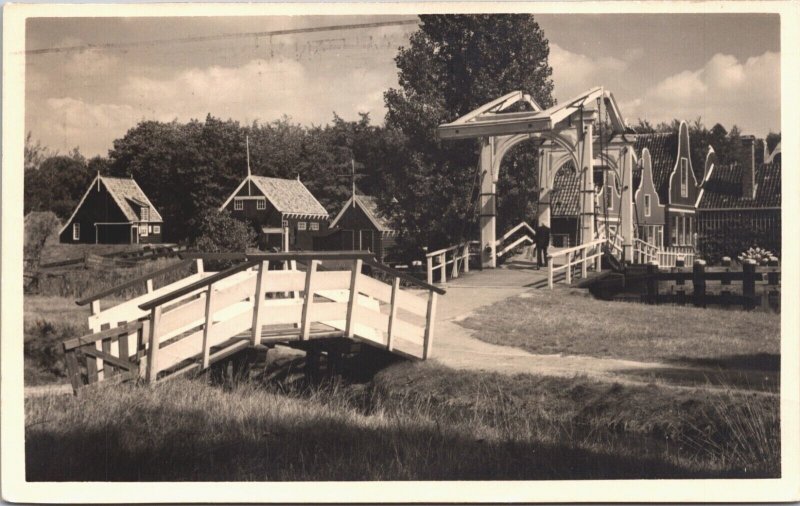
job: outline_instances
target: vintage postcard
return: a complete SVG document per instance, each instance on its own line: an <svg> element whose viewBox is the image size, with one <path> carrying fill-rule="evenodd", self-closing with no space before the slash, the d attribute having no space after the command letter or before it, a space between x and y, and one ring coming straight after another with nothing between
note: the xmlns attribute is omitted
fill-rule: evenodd
<svg viewBox="0 0 800 506"><path fill-rule="evenodd" d="M2 326L2 496L10 502L469 502L798 501L798 250L793 228L800 198L797 146L798 5L790 2L536 3L6 5L3 15Z"/></svg>

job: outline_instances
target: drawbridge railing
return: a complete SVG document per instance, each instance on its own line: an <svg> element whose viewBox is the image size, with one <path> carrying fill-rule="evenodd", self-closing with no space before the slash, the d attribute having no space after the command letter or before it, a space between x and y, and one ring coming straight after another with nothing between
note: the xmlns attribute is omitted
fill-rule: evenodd
<svg viewBox="0 0 800 506"><path fill-rule="evenodd" d="M367 252L313 252L309 253L275 253L244 255L201 255L208 259L239 259L241 263L221 272L189 276L190 282L180 281L109 309L119 318L127 314L128 321L121 320L118 326L64 342L64 348L73 388L109 379L123 380L142 377L149 382L201 370L248 347L300 342L324 338L341 337L369 344L408 358L427 360L432 350L437 295L443 290L381 264ZM391 279L390 285L371 277L365 271L380 271L382 279ZM401 283L423 290L424 297L401 287Z"/></svg>
<svg viewBox="0 0 800 506"><path fill-rule="evenodd" d="M633 262L639 264L645 264L651 262L656 262L659 266L666 267L675 267L681 264L686 265L690 265L694 263L696 253L694 247L690 246L677 246L662 248L656 246L637 238L633 242Z"/></svg>
<svg viewBox="0 0 800 506"><path fill-rule="evenodd" d="M470 242L463 243L438 250L426 254L426 262L427 284L433 284L438 270L438 277L439 283L445 284L448 276L447 271L450 270L450 277L454 279L459 277L459 273L465 273L469 272Z"/></svg>
<svg viewBox="0 0 800 506"><path fill-rule="evenodd" d="M578 276L582 278L586 278L590 269L599 272L601 268L601 261L603 253L603 248L608 242L604 237L581 245L556 251L548 255L548 287L552 289L556 281L560 279L560 273L564 273L564 279L567 284L571 284L574 278Z"/></svg>

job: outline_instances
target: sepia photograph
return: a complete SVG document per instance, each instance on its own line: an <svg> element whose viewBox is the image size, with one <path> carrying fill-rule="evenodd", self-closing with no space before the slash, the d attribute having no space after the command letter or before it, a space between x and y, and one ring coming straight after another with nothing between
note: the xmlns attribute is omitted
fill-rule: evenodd
<svg viewBox="0 0 800 506"><path fill-rule="evenodd" d="M20 374L3 374L4 474L10 463L27 491L71 483L70 494L93 483L295 484L306 483L298 496L231 496L229 500L292 500L323 483L399 484L365 500L541 500L535 489L566 480L558 497L577 501L583 486L604 485L594 500L621 498L618 483L707 479L722 494L781 484L781 498L797 500L797 329L785 327L795 320L797 271L782 216L782 186L796 208L798 192L782 182L782 139L796 161L796 144L781 136L789 97L782 95L782 48L798 14L779 1L760 8L700 3L689 9L613 7L602 11L553 4L460 8L455 4L268 7L165 6L71 6L50 13L41 6L5 6L4 81L17 83L17 103L4 93L3 262L18 270L3 280L3 361ZM716 494L677 488L661 498L712 500ZM140 502L134 488L104 501ZM449 482L452 496L425 496ZM355 496L339 495L317 500L358 502ZM464 495L484 483L483 495Z"/></svg>

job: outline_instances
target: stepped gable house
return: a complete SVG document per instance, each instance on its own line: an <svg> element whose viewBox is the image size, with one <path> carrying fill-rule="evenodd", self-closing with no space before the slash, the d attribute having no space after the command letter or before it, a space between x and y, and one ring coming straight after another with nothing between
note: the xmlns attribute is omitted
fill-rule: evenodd
<svg viewBox="0 0 800 506"><path fill-rule="evenodd" d="M710 148L706 161L703 182L697 202L699 216L698 239L704 250L713 250L719 254L735 257L750 246L764 247L779 255L781 248L781 162L779 147L761 163L756 155L755 140L751 135L742 139L749 151L748 160L743 164L717 165L715 152Z"/></svg>
<svg viewBox="0 0 800 506"><path fill-rule="evenodd" d="M637 217L640 228L640 237L647 238L650 243L667 247L680 246L694 246L694 237L696 229L696 205L699 188L693 169L690 152L688 125L682 121L677 132L645 134L638 134L634 149L640 161L640 170L635 171L638 173L638 187L634 194Z"/></svg>
<svg viewBox="0 0 800 506"><path fill-rule="evenodd" d="M136 244L141 243L162 243L163 218L133 178L119 178L102 176L98 173L59 234L60 243Z"/></svg>
<svg viewBox="0 0 800 506"><path fill-rule="evenodd" d="M377 200L373 197L364 195L356 192L344 205L330 225L331 234L318 242L319 249L336 250L364 250L373 252L378 260L383 262L387 257L395 245L398 232L392 228L388 217L380 211Z"/></svg>
<svg viewBox="0 0 800 506"><path fill-rule="evenodd" d="M329 214L320 203L299 179L284 179L269 177L248 175L223 204L220 208L230 211L233 217L253 224L260 231L259 244L262 249L301 250L313 250L313 237L328 233Z"/></svg>

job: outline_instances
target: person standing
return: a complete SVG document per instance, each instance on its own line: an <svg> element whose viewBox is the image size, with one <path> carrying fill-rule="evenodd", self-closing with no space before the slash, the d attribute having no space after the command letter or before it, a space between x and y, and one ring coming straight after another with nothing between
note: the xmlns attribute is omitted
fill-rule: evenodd
<svg viewBox="0 0 800 506"><path fill-rule="evenodd" d="M550 230L544 222L540 222L536 229L535 241L537 253L537 269L544 265L546 267L548 264L548 250L550 243Z"/></svg>

